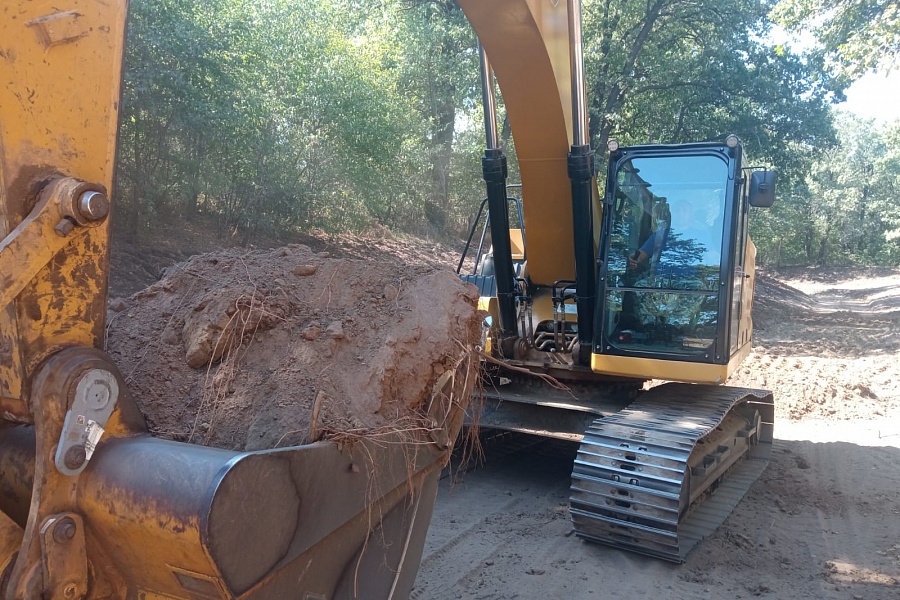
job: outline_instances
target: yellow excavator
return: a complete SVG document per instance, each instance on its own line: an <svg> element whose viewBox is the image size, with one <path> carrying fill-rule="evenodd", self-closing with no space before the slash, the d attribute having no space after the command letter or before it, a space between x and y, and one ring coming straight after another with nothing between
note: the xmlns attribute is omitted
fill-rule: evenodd
<svg viewBox="0 0 900 600"><path fill-rule="evenodd" d="M734 135L717 142L623 147L610 142L604 195L599 195L588 131L581 38L581 9L579 0L457 0L480 39L487 146L482 162L487 189L487 218L477 247L471 244L481 217L476 218L460 267L474 247L474 269L462 277L480 288L482 306L491 314L485 337L485 406L479 426L580 442L572 476L570 508L575 534L589 540L677 562L703 537L720 525L765 466L773 435L774 404L771 392L721 386L751 350L755 247L748 235L749 207L767 207L774 201L775 172L746 166L741 143ZM498 140L494 77L501 93L515 142L521 180L521 199L507 197L507 160Z"/></svg>
<svg viewBox="0 0 900 600"><path fill-rule="evenodd" d="M426 409L432 426L418 438L400 437L342 445L326 441L268 451L234 452L153 438L118 369L103 351L107 297L109 220L127 2L123 0L30 0L0 4L0 410L0 598L11 600L141 599L146 600L407 598L413 586L436 493L439 475L462 423L465 374L448 371L434 389Z"/></svg>
<svg viewBox="0 0 900 600"><path fill-rule="evenodd" d="M246 454L153 438L117 367L103 351L107 294L109 217L126 12L126 0L29 0L0 6L0 531L0 598L21 600L130 598L146 600L406 598L412 588L436 492L438 474L463 419L457 378L447 377L435 389L427 410L435 426L409 451L407 439L342 447L330 442ZM491 372L482 424L582 442L573 475L571 510L577 535L676 561L726 511L716 502L737 499L761 467L772 438L772 394L719 386L749 351L754 248L747 235L748 206L772 203L774 174L745 168L740 142L611 149L605 196L598 195L584 107L579 3L572 0L458 0L482 42L488 143L482 165L487 183L492 251L476 258L476 272L465 277L480 288L492 319L484 347L502 365ZM518 150L523 196L518 227L510 228L505 158L496 137L491 66L503 93ZM693 383L672 383L643 390L650 378Z"/></svg>

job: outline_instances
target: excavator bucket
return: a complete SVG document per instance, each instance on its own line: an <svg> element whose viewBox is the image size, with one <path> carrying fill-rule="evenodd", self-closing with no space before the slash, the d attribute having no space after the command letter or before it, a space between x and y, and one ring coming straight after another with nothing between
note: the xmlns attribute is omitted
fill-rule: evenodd
<svg viewBox="0 0 900 600"><path fill-rule="evenodd" d="M471 370L466 362L438 383L430 400L428 421L433 427L412 440L407 433L347 444L324 441L296 447L255 452L236 452L158 439L141 432L141 420L127 394L119 398L117 412L108 424L108 438L99 444L84 471L73 478L59 473L52 454L42 452L54 430L49 418L34 425L8 425L0 431L0 479L7 493L2 495L6 597L40 598L32 589L54 598L328 598L406 598L413 586L437 490L437 481L463 417L460 401L471 392ZM101 368L121 377L98 350L77 349L60 352L46 364L37 384L41 393L54 395Z"/></svg>
<svg viewBox="0 0 900 600"><path fill-rule="evenodd" d="M455 365L436 382L418 413L423 425L414 431L254 452L235 452L152 438L119 370L104 352L110 204L127 2L123 0L5 1L0 11L0 276L0 582L0 597L7 599L281 599L406 598L412 588L436 494L438 477L458 432L474 379L468 349L461 347Z"/></svg>

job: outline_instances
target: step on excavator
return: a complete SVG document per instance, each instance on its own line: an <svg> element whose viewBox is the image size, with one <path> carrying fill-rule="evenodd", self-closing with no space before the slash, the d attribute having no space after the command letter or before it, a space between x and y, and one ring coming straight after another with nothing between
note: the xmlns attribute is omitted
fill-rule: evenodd
<svg viewBox="0 0 900 600"><path fill-rule="evenodd" d="M487 144L482 162L487 191L458 270L468 258L474 266L461 276L479 287L482 307L491 314L485 329L484 410L478 425L580 443L572 474L570 509L575 534L585 539L679 563L696 543L720 525L766 465L773 438L774 405L771 392L722 385L749 353L756 249L747 232L751 207L769 207L775 199L775 172L749 166L737 136L711 142L623 147L610 141L604 193L600 195L588 131L581 36L581 9L579 0L458 0L481 42L481 64ZM521 180L521 198L508 197L506 157L499 143L494 82L500 89L515 142ZM480 223L484 222L479 244L471 243Z"/></svg>
<svg viewBox="0 0 900 600"><path fill-rule="evenodd" d="M448 371L436 385L426 407L431 426L417 440L406 436L341 445L326 441L268 451L236 452L153 438L119 370L103 350L107 300L109 219L127 2L123 0L4 1L0 9L0 418L0 597L6 600L139 599L143 600L284 599L313 600L407 598L415 580L440 475L461 424L473 377Z"/></svg>

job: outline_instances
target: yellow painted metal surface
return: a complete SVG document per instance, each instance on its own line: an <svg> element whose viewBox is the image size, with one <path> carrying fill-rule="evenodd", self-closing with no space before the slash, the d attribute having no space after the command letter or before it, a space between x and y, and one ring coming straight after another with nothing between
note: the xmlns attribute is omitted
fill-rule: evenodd
<svg viewBox="0 0 900 600"><path fill-rule="evenodd" d="M545 322L552 322L554 317L554 309L551 290L545 289L540 291L533 296L532 314L535 326L540 323ZM573 322L577 321L577 316L573 312L568 315L567 321ZM568 304L569 310L574 311L574 303Z"/></svg>
<svg viewBox="0 0 900 600"><path fill-rule="evenodd" d="M514 261L519 260L525 260L525 248L523 236L523 230L517 228L515 229L510 229L510 239L512 258Z"/></svg>
<svg viewBox="0 0 900 600"><path fill-rule="evenodd" d="M33 248L21 269L37 272L13 302L0 308L0 398L21 399L28 394L27 383L40 361L62 347L73 345L102 347L108 264L108 224L72 234L59 251L59 240L42 225L14 244L9 238L38 202L36 193L51 174L63 175L112 187L121 66L127 1L88 0L0 2L0 237L5 240L0 250L4 254L14 245Z"/></svg>
<svg viewBox="0 0 900 600"><path fill-rule="evenodd" d="M15 559L15 554L19 549L23 536L23 530L4 513L0 510L0 572L4 572L12 561Z"/></svg>
<svg viewBox="0 0 900 600"><path fill-rule="evenodd" d="M734 372L750 351L750 344L746 344L740 351L733 355L727 365L719 365L681 361L591 354L591 367L594 372L640 379L656 379L692 383L723 383Z"/></svg>
<svg viewBox="0 0 900 600"><path fill-rule="evenodd" d="M45 185L40 197L29 215L4 239L0 241L0 306L8 306L37 276L61 249L78 241L81 235L89 231L86 225L78 226L72 223L78 212L75 206L84 183L70 178L59 178ZM60 222L73 229L67 235L55 231Z"/></svg>
<svg viewBox="0 0 900 600"><path fill-rule="evenodd" d="M547 0L459 0L459 4L481 40L494 71L504 100L515 141L522 182L523 209L528 248L528 272L535 285L550 285L557 279L574 279L575 269L572 222L571 185L567 171L567 154L571 145L572 117L567 11L567 2L551 2Z"/></svg>
<svg viewBox="0 0 900 600"><path fill-rule="evenodd" d="M11 414L25 410L24 401L22 376L23 372L22 355L19 342L16 306L15 302L5 304L0 301L0 403L4 408L3 412ZM2 165L0 161L0 239L5 239L10 231L5 200L3 195L6 188ZM0 137L0 152L2 152L2 137Z"/></svg>
<svg viewBox="0 0 900 600"><path fill-rule="evenodd" d="M752 240L748 236L745 248L744 269L745 279L743 283L741 309L741 315L739 325L739 332L738 343L742 346L746 344L749 348L752 338L752 302L755 291L755 281L756 277L755 268L755 261L757 252L756 247Z"/></svg>

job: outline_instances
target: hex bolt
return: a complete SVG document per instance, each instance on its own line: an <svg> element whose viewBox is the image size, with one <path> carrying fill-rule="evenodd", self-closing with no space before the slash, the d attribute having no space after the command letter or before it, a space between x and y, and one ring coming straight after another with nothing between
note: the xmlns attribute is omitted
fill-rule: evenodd
<svg viewBox="0 0 900 600"><path fill-rule="evenodd" d="M106 195L100 192L92 191L82 193L77 204L78 210L81 216L90 221L97 221L103 219L108 216L110 208L109 200Z"/></svg>
<svg viewBox="0 0 900 600"><path fill-rule="evenodd" d="M75 227L75 223L69 218L65 217L55 226L54 231L61 237L67 237L73 231Z"/></svg>
<svg viewBox="0 0 900 600"><path fill-rule="evenodd" d="M85 446L80 445L76 445L69 448L66 452L64 458L64 463L66 467L73 470L78 469L83 466L87 459Z"/></svg>
<svg viewBox="0 0 900 600"><path fill-rule="evenodd" d="M53 538L55 542L62 543L67 542L74 538L76 533L76 525L73 519L66 517L56 523L53 530Z"/></svg>

